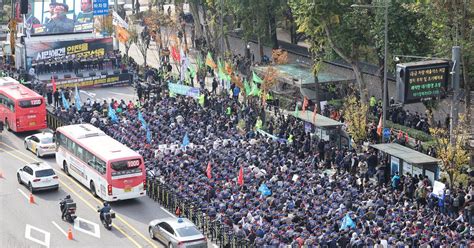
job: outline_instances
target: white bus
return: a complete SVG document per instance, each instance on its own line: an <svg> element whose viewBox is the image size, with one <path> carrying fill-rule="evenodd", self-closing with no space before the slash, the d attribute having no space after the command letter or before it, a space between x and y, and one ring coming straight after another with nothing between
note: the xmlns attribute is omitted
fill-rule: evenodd
<svg viewBox="0 0 474 248"><path fill-rule="evenodd" d="M146 171L143 159L141 155L107 135L104 132L90 124L79 124L59 127L56 131L56 139L57 145L56 160L57 164L62 167L65 173L73 177L90 189L91 193L107 201L113 201L129 199L140 197L146 195Z"/></svg>

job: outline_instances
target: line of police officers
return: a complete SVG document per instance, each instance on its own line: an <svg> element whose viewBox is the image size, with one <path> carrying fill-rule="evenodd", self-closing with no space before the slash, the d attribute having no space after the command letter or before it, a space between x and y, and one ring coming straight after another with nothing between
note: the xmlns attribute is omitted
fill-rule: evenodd
<svg viewBox="0 0 474 248"><path fill-rule="evenodd" d="M121 54L116 52L112 52L104 56L77 57L73 55L63 56L65 57L50 58L46 60L42 60L38 61L34 60L32 63L32 67L33 67L37 75L58 72L73 72L77 75L80 71L87 70L104 70L104 68L109 69L118 69L121 63Z"/></svg>

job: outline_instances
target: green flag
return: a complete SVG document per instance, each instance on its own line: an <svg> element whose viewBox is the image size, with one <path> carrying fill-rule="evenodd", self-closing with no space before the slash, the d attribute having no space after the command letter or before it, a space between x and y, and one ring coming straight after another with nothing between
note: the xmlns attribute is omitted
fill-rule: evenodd
<svg viewBox="0 0 474 248"><path fill-rule="evenodd" d="M190 73L191 79L192 80L194 79L196 75L196 70L195 72L194 66L190 65L188 68Z"/></svg>
<svg viewBox="0 0 474 248"><path fill-rule="evenodd" d="M198 70L202 68L204 68L204 63L201 55L199 53L196 59L197 67Z"/></svg>
<svg viewBox="0 0 474 248"><path fill-rule="evenodd" d="M246 95L250 95L251 91L251 88L247 80L245 78L244 83L245 93Z"/></svg>
<svg viewBox="0 0 474 248"><path fill-rule="evenodd" d="M264 81L256 75L254 71L252 77L252 81L258 84L260 84Z"/></svg>
<svg viewBox="0 0 474 248"><path fill-rule="evenodd" d="M298 106L297 104L295 108L294 115L295 117L299 117L299 111Z"/></svg>
<svg viewBox="0 0 474 248"><path fill-rule="evenodd" d="M260 96L261 94L261 92L257 85L258 84L252 84L252 89L250 95L253 96Z"/></svg>
<svg viewBox="0 0 474 248"><path fill-rule="evenodd" d="M255 125L255 129L257 130L262 129L263 123L261 119L259 118L258 118Z"/></svg>
<svg viewBox="0 0 474 248"><path fill-rule="evenodd" d="M198 100L200 105L203 107L204 107L205 102L205 98L204 94L202 94L200 95Z"/></svg>

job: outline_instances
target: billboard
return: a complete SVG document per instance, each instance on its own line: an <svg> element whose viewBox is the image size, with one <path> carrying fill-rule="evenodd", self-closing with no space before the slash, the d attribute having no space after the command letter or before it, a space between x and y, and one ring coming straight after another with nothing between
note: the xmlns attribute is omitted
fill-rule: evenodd
<svg viewBox="0 0 474 248"><path fill-rule="evenodd" d="M88 32L92 32L93 30L94 17L93 12L93 0L28 0L28 12L25 16L25 22L26 32L30 35L57 34L65 33ZM19 0L17 1L15 8L18 21L23 22L23 19L20 13L20 7Z"/></svg>
<svg viewBox="0 0 474 248"><path fill-rule="evenodd" d="M35 62L46 61L46 60L60 58L72 55L83 58L87 57L96 56L102 57L112 51L113 51L113 47L112 38L85 39L62 41L45 42L41 42L29 43L27 46L27 56Z"/></svg>
<svg viewBox="0 0 474 248"><path fill-rule="evenodd" d="M403 103L414 103L438 98L442 98L446 95L449 78L449 61L439 60L433 60L429 61L413 62L411 63L397 64L397 80L398 100Z"/></svg>

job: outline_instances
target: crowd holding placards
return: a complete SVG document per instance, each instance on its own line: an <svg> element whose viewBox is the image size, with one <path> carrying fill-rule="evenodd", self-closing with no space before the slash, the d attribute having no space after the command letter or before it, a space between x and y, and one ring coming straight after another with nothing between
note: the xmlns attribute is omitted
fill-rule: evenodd
<svg viewBox="0 0 474 248"><path fill-rule="evenodd" d="M265 115L265 110L258 105L241 102L231 96L202 90L203 97L197 99L169 94L166 80L159 76L157 82L140 91L141 100L127 102L120 100L99 103L88 100L83 103L79 112L72 104L69 110L57 108L57 114L73 123L90 122L144 156L150 174L174 190L178 196L191 201L215 221L221 222L234 230L235 235L248 240L256 247L316 246L339 247L392 247L429 245L433 247L449 246L468 247L474 236L474 208L472 197L474 192L472 184L448 188L442 197L431 195L433 188L429 179L420 175L395 175L391 177L386 158L378 156L374 151L358 154L344 147L340 149L305 132L304 123L292 117L284 117L277 109L271 118ZM258 128L263 118L267 132L279 138L278 140L264 137L255 130L256 123ZM165 145L178 145L180 149L167 150L159 148Z"/></svg>

